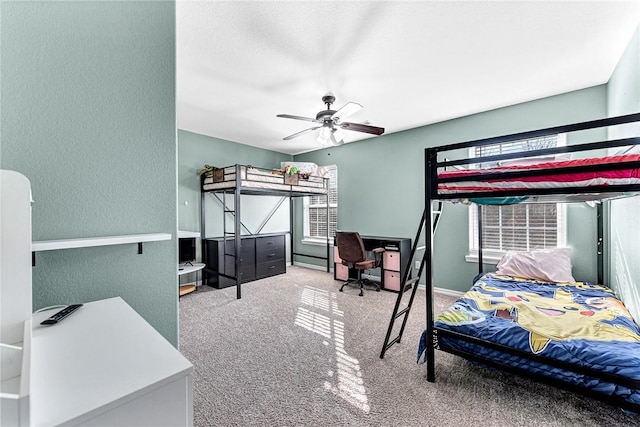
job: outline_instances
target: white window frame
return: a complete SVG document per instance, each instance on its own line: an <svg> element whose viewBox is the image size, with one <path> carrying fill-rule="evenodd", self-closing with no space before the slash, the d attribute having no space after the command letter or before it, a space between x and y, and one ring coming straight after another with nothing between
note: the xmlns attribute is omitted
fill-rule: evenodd
<svg viewBox="0 0 640 427"><path fill-rule="evenodd" d="M469 206L468 221L469 231L468 235L469 241L469 251L465 258L466 262L478 262L478 248L477 219L477 205L473 204ZM556 203L557 215L557 224L556 228L557 238L557 247L566 247L567 221L566 204L562 203ZM483 248L483 263L492 264L497 264L498 262L507 251ZM557 134L556 146L566 146L566 134ZM469 157L474 157L474 147L469 148Z"/></svg>
<svg viewBox="0 0 640 427"><path fill-rule="evenodd" d="M327 241L325 236L310 236L310 229L311 231L309 210L311 206L310 201L311 197L305 196L307 197L303 197L303 225L304 223L303 232L303 236L302 243L314 245L326 245ZM329 201L329 208L335 208L336 212L336 217L334 227L334 229L337 229L337 219L338 199L337 195L338 191L338 170L337 165L333 165L323 166L328 172L330 190L335 187L336 197L334 202ZM316 207L323 207L327 206L323 203L314 205ZM333 244L333 236L329 236L329 240L330 244ZM333 173L333 179L329 176ZM331 230L331 222L329 227Z"/></svg>

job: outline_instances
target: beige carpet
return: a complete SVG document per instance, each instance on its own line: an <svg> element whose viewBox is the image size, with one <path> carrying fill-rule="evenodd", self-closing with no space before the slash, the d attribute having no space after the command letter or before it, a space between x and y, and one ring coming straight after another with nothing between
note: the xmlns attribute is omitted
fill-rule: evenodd
<svg viewBox="0 0 640 427"><path fill-rule="evenodd" d="M423 290L418 292L402 342L393 346L382 360L379 356L396 295L389 292L366 291L362 298L354 287L338 293L339 284L327 272L289 266L287 274L242 285L242 300L237 300L235 287L219 290L205 287L180 299L180 350L194 365L194 420L196 426L539 426L605 426L640 425L640 416L629 416L619 409L539 383L481 368L453 355L436 350L436 383L426 382L426 366L416 364L417 343L425 324L425 299ZM454 299L438 294L435 311L441 313Z"/></svg>

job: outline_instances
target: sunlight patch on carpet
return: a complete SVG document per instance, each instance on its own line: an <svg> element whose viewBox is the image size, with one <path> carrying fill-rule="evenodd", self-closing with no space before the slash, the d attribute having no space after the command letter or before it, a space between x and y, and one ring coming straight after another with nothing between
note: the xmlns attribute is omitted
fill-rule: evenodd
<svg viewBox="0 0 640 427"><path fill-rule="evenodd" d="M358 359L349 355L345 349L344 323L334 317L344 317L344 312L339 309L335 293L308 286L302 291L301 304L311 308L299 307L296 315L295 324L327 339L321 343L327 347L332 342L335 349L335 369L330 370L326 373L330 380L324 382L324 389L333 393L365 413L369 413L370 408Z"/></svg>

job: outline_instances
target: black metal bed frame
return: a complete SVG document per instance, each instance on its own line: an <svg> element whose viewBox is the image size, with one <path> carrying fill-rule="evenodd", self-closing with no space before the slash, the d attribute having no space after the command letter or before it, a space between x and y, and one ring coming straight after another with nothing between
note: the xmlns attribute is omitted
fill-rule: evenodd
<svg viewBox="0 0 640 427"><path fill-rule="evenodd" d="M466 198L502 198L512 196L556 195L599 194L605 199L614 192L640 192L640 184L620 185L603 185L584 187L570 187L551 189L510 190L471 192L443 194L438 191L438 183L537 176L549 174L549 170L525 170L458 178L438 178L438 171L446 167L464 165L563 153L578 152L640 144L640 137L628 138L579 144L524 152L463 159L438 161L438 155L455 150L557 134L601 128L640 121L640 113L554 127L502 136L435 147L425 149L425 207L429 213L432 208L432 201L439 201ZM433 308L434 295L433 268L433 249L432 215L426 213L424 266L427 303L425 345L428 382L435 382L435 367L434 358L435 348L490 366L585 395L616 406L640 413L640 405L629 402L622 398L594 391L553 378L533 373L521 368L508 365L464 350L440 348L438 342L439 337L452 337L469 343L501 351L519 357L588 376L640 391L640 381L579 366L519 350L455 332L435 327ZM640 168L640 160L618 164L579 166L552 169L554 174L562 173ZM602 209L599 204L597 249L598 257L598 280L602 283L602 264L603 240ZM483 271L482 256L482 244L479 248L479 274ZM481 242L481 219L479 224L480 244Z"/></svg>
<svg viewBox="0 0 640 427"><path fill-rule="evenodd" d="M202 249L206 246L204 242L206 238L205 193L222 193L224 198L228 194L233 195L234 205L234 210L228 210L225 200L220 201L223 206L223 234L225 238L225 255L226 253L226 235L233 237L233 252L229 255L235 258L235 277L219 273L219 275L235 281L237 298L241 300L241 290L242 280L240 274L242 261L239 255L241 250L242 228L246 229L241 221L241 195L283 196L289 198L290 206L290 232L291 264L296 256L326 260L326 271L330 272L330 247L329 224L329 178L323 178L323 183L324 192L293 190L294 185L288 185L289 189L281 189L250 187L241 185L248 180L242 178L241 170L251 168L263 171L271 171L268 169L239 164L222 168L224 170L231 167L235 168L235 186L231 188L209 189L205 191L204 186L206 177L204 173L200 179L201 201L201 235ZM308 196L322 196L326 197L326 215L327 221L326 228L327 232L326 239L326 256L306 254L294 251L295 218L294 205L294 198ZM234 217L234 232L226 232L226 213L232 213ZM262 224L267 223L276 212L272 211Z"/></svg>

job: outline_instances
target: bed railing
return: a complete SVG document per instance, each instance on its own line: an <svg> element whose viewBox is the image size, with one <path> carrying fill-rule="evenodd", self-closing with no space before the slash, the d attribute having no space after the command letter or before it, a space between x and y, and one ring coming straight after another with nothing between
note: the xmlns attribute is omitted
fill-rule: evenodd
<svg viewBox="0 0 640 427"><path fill-rule="evenodd" d="M448 160L460 156L460 150L468 149L559 134L600 129L637 122L640 123L640 113L633 114L519 133L503 136L433 147L425 149L426 183L427 198L433 200L446 200L479 197L489 198L494 197L532 196L539 195L565 195L624 192L640 192L640 184L621 184L593 185L586 187L579 185L556 188L535 188L493 191L458 191L454 193L443 193L439 188L441 184L496 180L537 177L549 175L550 169L531 169L485 173L481 175L449 177L439 175L445 168L458 167L467 167L481 164L528 159L544 156L553 156L569 153L582 153L581 157L587 156L603 157L601 152L596 155L592 153L596 150L605 150L622 147L640 145L640 124L636 135L632 137L583 143L511 153L476 157L470 157L466 152L459 159ZM553 174L594 172L630 169L640 169L640 158L623 160L614 164L606 164L570 165L552 169Z"/></svg>

